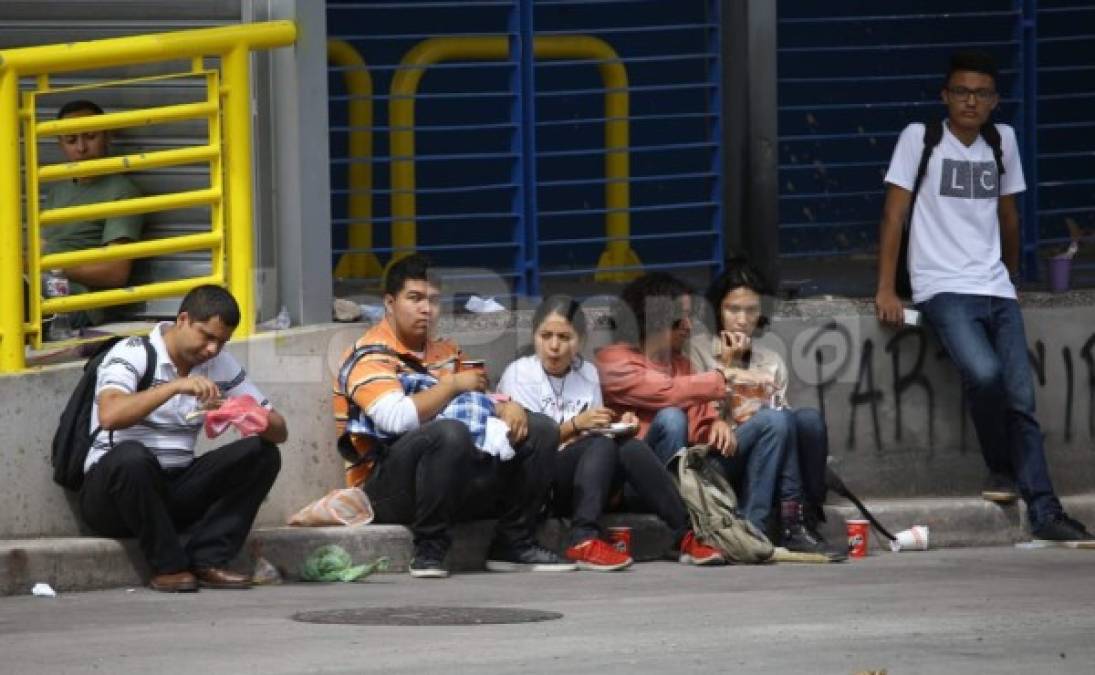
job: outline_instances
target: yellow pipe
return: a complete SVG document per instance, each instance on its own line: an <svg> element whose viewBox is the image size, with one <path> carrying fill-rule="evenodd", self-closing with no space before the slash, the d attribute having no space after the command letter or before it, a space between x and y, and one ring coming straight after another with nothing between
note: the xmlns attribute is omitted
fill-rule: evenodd
<svg viewBox="0 0 1095 675"><path fill-rule="evenodd" d="M415 147L415 96L422 77L430 65L460 58L472 60L492 60L505 59L508 55L508 39L504 37L457 37L453 38L430 38L418 43L401 60L401 67L393 77L389 102L391 195L392 231L392 245L394 249L389 265L413 252L416 246Z"/></svg>
<svg viewBox="0 0 1095 675"><path fill-rule="evenodd" d="M252 174L251 116L249 72L249 53L246 46L239 45L222 58L224 92L223 129L227 163L224 169L230 198L227 205L226 237L228 244L227 286L239 305L241 320L235 331L236 337L247 337L253 333L255 325L254 286L252 265L253 255Z"/></svg>
<svg viewBox="0 0 1095 675"><path fill-rule="evenodd" d="M209 284L220 284L221 280L212 276L204 276L149 284L133 287L105 290L46 299L42 301L42 311L47 314L59 312L63 313L144 301L166 297L179 296L200 285Z"/></svg>
<svg viewBox="0 0 1095 675"><path fill-rule="evenodd" d="M201 102L189 103L86 116L52 120L40 123L36 127L37 135L43 137L108 130L177 122L209 116L218 113L216 102Z"/></svg>
<svg viewBox="0 0 1095 675"><path fill-rule="evenodd" d="M39 181L46 182L74 178L94 177L107 174L147 170L210 161L218 155L220 149L211 145L202 145L168 150L109 157L100 159L41 166L38 171Z"/></svg>
<svg viewBox="0 0 1095 675"><path fill-rule="evenodd" d="M37 280L41 279L40 250L38 245L27 246L25 254L27 280L36 280L28 284L33 290L27 293L26 305L23 320L40 326L42 318L40 308L41 295L38 291ZM40 224L39 220L40 202L40 185L35 171L24 171L26 186L26 242L40 242ZM24 138L33 138L33 127L37 122L36 102L35 95L29 91L23 93L22 113L24 121ZM25 143L25 167L36 167L39 162L38 143ZM34 350L42 347L42 333L39 329L32 334L29 341ZM49 79L43 75L39 79Z"/></svg>
<svg viewBox="0 0 1095 675"><path fill-rule="evenodd" d="M293 22L280 21L0 51L0 306L10 310L0 312L0 372L14 372L24 368L23 337L41 332L39 327L27 329L27 318L40 318L41 310L66 312L182 294L203 283L225 283L222 261L225 237L229 239L230 268L227 284L238 300L243 317L235 335L245 337L254 331L250 109L249 50L290 45L297 35ZM219 87L216 73L208 74L208 101L36 124L31 101L25 114L27 147L37 147L38 137L176 121L205 116L209 124L209 148L221 147L221 113L217 100L224 95L225 150L231 161L227 188L222 187L225 170L220 152L188 148L89 162L39 168L36 153L27 149L27 198L37 200L40 170L44 180L103 174L145 168L209 160L212 186L208 189L51 210L39 215L31 208L29 271L38 270L40 262L75 264L87 261L154 255L169 250L213 249L212 274L198 278L155 283L136 288L109 290L43 301L32 291L30 316L24 318L22 308L22 231L18 149L20 140L19 77L36 77L39 90L49 91L49 74L191 58L194 74L203 71L203 56L221 56L225 89ZM129 246L39 257L38 226L200 205L211 204L213 215L212 233L166 242L143 242ZM225 225L222 192L229 202L229 222Z"/></svg>
<svg viewBox="0 0 1095 675"><path fill-rule="evenodd" d="M0 69L0 372L6 373L17 372L25 367L25 359L22 328L23 321L22 288L23 255L21 201L19 178L20 147L18 73L9 69Z"/></svg>
<svg viewBox="0 0 1095 675"><path fill-rule="evenodd" d="M350 99L348 105L348 123L351 128L348 134L349 158L347 186L349 191L347 212L349 221L348 230L349 249L371 249L373 244L372 201L373 176L372 155L372 136L373 114L372 104L373 86L372 79L364 59L353 46L343 40L329 39L327 46L328 62L347 69L343 71L344 84ZM374 252L343 253L336 265L334 275L339 278L375 278L381 275L382 267Z"/></svg>
<svg viewBox="0 0 1095 675"><path fill-rule="evenodd" d="M199 233L114 245L46 255L41 257L40 264L43 269L69 268L87 264L126 259L144 258L190 251L209 249L219 245L223 239L218 233Z"/></svg>
<svg viewBox="0 0 1095 675"><path fill-rule="evenodd" d="M597 37L577 35L573 36L547 36L534 38L534 54L536 58L555 59L574 58L596 60L605 90L605 179L606 235L610 240L600 258L596 281L627 281L639 275L639 271L615 269L623 267L640 267L641 263L629 243L630 226L629 163L629 101L627 73L617 54L609 44ZM509 45L507 37L456 37L452 38L430 38L419 43L402 58L400 69L393 78L389 106L391 161L393 261L410 254L416 246L416 228L414 110L417 89L427 67L440 62L458 59L477 60L496 60L508 58Z"/></svg>
<svg viewBox="0 0 1095 675"><path fill-rule="evenodd" d="M39 220L43 227L84 220L97 220L114 217L206 205L216 202L221 198L221 191L216 188L205 189L155 195L91 204L50 209L41 212Z"/></svg>
<svg viewBox="0 0 1095 675"><path fill-rule="evenodd" d="M561 36L539 37L534 39L534 52L537 58L553 59L582 58L596 61L605 90L604 108L605 164L606 248L599 260L595 280L599 282L626 282L642 274L636 269L617 269L641 267L641 262L630 245L629 140L629 101L627 72L614 49L606 41L590 36Z"/></svg>
<svg viewBox="0 0 1095 675"><path fill-rule="evenodd" d="M224 200L219 200L210 206L211 224L211 232L219 237L219 243L211 248L211 276L218 278L223 286L226 282L225 275L225 207ZM211 159L209 166L210 186L214 188L224 186L224 158L223 151L219 150L215 157ZM223 148L221 115L210 116L207 129L209 145L219 149ZM211 101L219 101L221 93L219 75L217 71L212 71L206 75L206 89L207 99Z"/></svg>
<svg viewBox="0 0 1095 675"><path fill-rule="evenodd" d="M296 40L296 28L292 21L270 21L181 31L4 50L0 51L0 68L17 71L20 75L29 76L65 71L96 69L135 64L186 59L203 56L227 54L231 50L240 48L244 50L289 46Z"/></svg>

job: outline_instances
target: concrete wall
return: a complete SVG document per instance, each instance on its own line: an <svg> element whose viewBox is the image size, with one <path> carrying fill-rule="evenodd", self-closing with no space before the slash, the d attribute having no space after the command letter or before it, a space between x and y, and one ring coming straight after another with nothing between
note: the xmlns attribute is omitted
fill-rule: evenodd
<svg viewBox="0 0 1095 675"><path fill-rule="evenodd" d="M866 303L805 301L785 304L765 341L783 352L792 372L791 402L797 406L824 406L837 468L852 488L868 496L926 496L973 495L979 489L983 466L972 428L960 413L961 395L957 375L929 332L919 329L896 331L880 328ZM295 509L341 483L341 463L333 449L334 434L329 415L330 378L343 350L365 329L362 323L310 327L261 336L229 347L288 420L292 439L282 447L283 469L257 524L280 525ZM1091 492L1095 480L1095 297L1075 292L1065 296L1036 296L1025 299L1028 338L1035 365L1039 411L1054 479L1062 494ZM51 482L48 451L57 416L79 374L80 364L68 364L0 378L0 538L77 534L79 530L68 496ZM492 376L497 378L518 348L529 343L530 313L446 318L441 331L457 338L469 353L486 358ZM589 348L610 339L604 322L598 320Z"/></svg>
<svg viewBox="0 0 1095 675"><path fill-rule="evenodd" d="M933 333L924 328L881 329L867 302L823 303L811 301L786 305L769 338L781 348L792 370L791 404L824 408L831 446L837 469L853 488L868 496L971 495L979 490L983 472L980 449L964 406L958 375ZM1095 312L1088 293L1074 293L1062 296L1031 295L1023 299L1030 361L1035 375L1038 417L1043 429L1054 485L1063 494L1091 491L1095 484Z"/></svg>

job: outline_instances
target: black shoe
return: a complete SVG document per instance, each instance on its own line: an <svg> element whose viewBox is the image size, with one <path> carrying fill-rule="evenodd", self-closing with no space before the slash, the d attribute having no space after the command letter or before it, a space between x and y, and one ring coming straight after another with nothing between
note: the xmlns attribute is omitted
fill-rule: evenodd
<svg viewBox="0 0 1095 675"><path fill-rule="evenodd" d="M1083 524L1063 513L1057 513L1052 516L1032 532L1033 539L1054 542L1067 542L1090 541L1095 540L1095 535L1088 531Z"/></svg>
<svg viewBox="0 0 1095 675"><path fill-rule="evenodd" d="M495 539L488 553L486 567L489 571L504 572L556 572L573 571L578 568L575 564L565 561L556 554L531 540L514 543L507 543Z"/></svg>
<svg viewBox="0 0 1095 675"><path fill-rule="evenodd" d="M806 527L799 523L783 528L779 544L789 551L824 555L832 562L840 562L847 559L847 551L843 548L829 545L819 532Z"/></svg>
<svg viewBox="0 0 1095 675"><path fill-rule="evenodd" d="M981 493L983 498L988 501L1000 504L1009 504L1015 502L1018 498L1018 490L1014 479L1006 474L991 472L986 479Z"/></svg>
<svg viewBox="0 0 1095 675"><path fill-rule="evenodd" d="M430 540L418 542L415 547L415 553L409 567L409 574L415 578L446 578L450 575L444 564L444 558L448 547L442 542Z"/></svg>

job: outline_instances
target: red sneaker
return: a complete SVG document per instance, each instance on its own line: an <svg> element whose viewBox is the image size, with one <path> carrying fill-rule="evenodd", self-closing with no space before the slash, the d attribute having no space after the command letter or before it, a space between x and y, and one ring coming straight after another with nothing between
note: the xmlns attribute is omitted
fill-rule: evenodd
<svg viewBox="0 0 1095 675"><path fill-rule="evenodd" d="M619 551L603 540L596 538L591 538L583 541L578 544L567 549L564 553L568 559L576 563L579 569L598 571L612 571L625 569L631 565L633 561L631 557Z"/></svg>
<svg viewBox="0 0 1095 675"><path fill-rule="evenodd" d="M719 549L706 545L697 539L692 531L689 531L681 541L679 562L683 564L691 564L699 566L726 564L725 555Z"/></svg>

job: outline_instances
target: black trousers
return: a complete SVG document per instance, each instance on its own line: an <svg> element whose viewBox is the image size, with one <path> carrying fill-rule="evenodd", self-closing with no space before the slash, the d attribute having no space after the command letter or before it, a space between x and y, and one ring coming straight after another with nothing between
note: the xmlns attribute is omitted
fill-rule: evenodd
<svg viewBox="0 0 1095 675"><path fill-rule="evenodd" d="M623 488L624 506L627 510L655 513L674 531L674 541L678 544L690 527L688 512L670 475L647 443L635 438L621 440L598 435L588 435L561 449L556 465L554 488L554 510L558 516L573 518L569 544L573 545L601 534L599 519L608 506L610 498Z"/></svg>
<svg viewBox="0 0 1095 675"><path fill-rule="evenodd" d="M252 525L260 505L275 481L281 461L277 446L256 437L247 437L199 456L185 469L166 471L143 444L133 441L119 443L96 463L86 475L79 496L82 517L94 531L103 536L116 537L135 536L154 574L177 572L193 568L225 566L239 552ZM184 549L180 542L179 532L189 527L191 536Z"/></svg>
<svg viewBox="0 0 1095 675"><path fill-rule="evenodd" d="M516 457L504 462L477 449L465 425L455 420L433 420L402 436L381 454L377 467L364 486L375 513L375 522L410 525L416 544L431 540L440 542L447 548L451 543L449 528L454 522L498 516L496 537L507 542L519 542L532 538L550 486L558 441L558 429L552 420L540 414L528 413L528 437L515 448Z"/></svg>

